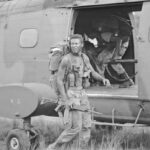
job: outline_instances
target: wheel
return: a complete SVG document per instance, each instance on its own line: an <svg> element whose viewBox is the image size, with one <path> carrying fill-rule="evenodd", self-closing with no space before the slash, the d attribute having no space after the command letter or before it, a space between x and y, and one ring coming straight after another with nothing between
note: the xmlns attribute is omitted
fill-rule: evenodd
<svg viewBox="0 0 150 150"><path fill-rule="evenodd" d="M13 129L15 130L11 130L8 134L6 138L6 150L29 150L30 148L30 142L29 138L27 134L24 130L18 129Z"/></svg>

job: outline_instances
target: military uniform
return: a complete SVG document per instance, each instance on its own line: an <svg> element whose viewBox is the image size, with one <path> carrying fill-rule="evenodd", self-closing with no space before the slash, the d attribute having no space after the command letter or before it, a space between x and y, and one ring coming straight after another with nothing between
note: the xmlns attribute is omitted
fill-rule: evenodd
<svg viewBox="0 0 150 150"><path fill-rule="evenodd" d="M115 48L111 51L107 49L104 49L98 56L99 66L99 70L100 68L99 72L103 77L104 75L105 69L107 66L106 62L112 59L122 59L122 57L124 54L127 48L126 46L125 49L126 48L123 54L121 55L118 53L123 50L121 49L123 48L125 48L120 46L120 40L118 40L117 43L116 48ZM122 78L128 81L124 82L121 86L120 84L120 87L127 87L133 85L134 83L130 77L128 75L126 71L120 63L116 63L118 64L111 64L111 66L116 73ZM128 45L129 44L125 45L128 46Z"/></svg>
<svg viewBox="0 0 150 150"><path fill-rule="evenodd" d="M119 86L120 87L124 87L122 88L128 87L134 85L134 83L132 79L131 79L122 65L123 64L117 63L119 64L111 64L111 66L116 73L122 78L126 80L127 81L123 82L124 83ZM122 59L122 57L117 56L113 59Z"/></svg>
<svg viewBox="0 0 150 150"><path fill-rule="evenodd" d="M104 78L105 69L107 65L106 61L107 63L111 58L112 60L112 57L114 53L115 49L112 51L110 51L106 49L105 49L98 55L97 60L98 58L99 67L98 65L99 69L98 72L99 70L99 74L101 74Z"/></svg>
<svg viewBox="0 0 150 150"><path fill-rule="evenodd" d="M119 43L119 39L118 35L113 34L115 33L109 32L98 32L98 31L90 35L89 36L89 40L90 38L94 39L93 38L97 39L98 45L97 43L97 47L92 46L94 47L92 48L91 46L88 48L85 49L90 49L86 52L88 56L90 59L92 65L93 63L93 66L97 72L104 77L105 67L106 69L107 64L104 63L111 59L113 55L115 50ZM90 45L88 44L89 45L84 45L87 47ZM90 44L90 41L89 42Z"/></svg>
<svg viewBox="0 0 150 150"><path fill-rule="evenodd" d="M117 64L112 64L111 67L118 73L116 74L120 74L119 75L124 73L125 71L125 70L121 64L119 63ZM121 57L117 56L115 57L113 58L115 59L123 59Z"/></svg>
<svg viewBox="0 0 150 150"><path fill-rule="evenodd" d="M86 55L82 53L81 55L82 55L78 61L76 61L72 59L71 54L67 54L67 55L63 57L67 57L70 63L70 65L68 62L68 67L66 70L65 81L64 81L66 89L68 100L69 98L69 103L85 107L85 108L90 109L90 106L87 95L84 89L83 88L83 76L89 71L84 61L84 57L88 57ZM91 114L88 112L83 112L76 110L70 110L68 115L67 116L68 123L66 124L65 129L58 138L55 143L59 144L66 143L72 140L75 136L79 134L80 142L80 148L83 149L87 149L87 145L90 138L91 118ZM65 115L64 118L66 119Z"/></svg>

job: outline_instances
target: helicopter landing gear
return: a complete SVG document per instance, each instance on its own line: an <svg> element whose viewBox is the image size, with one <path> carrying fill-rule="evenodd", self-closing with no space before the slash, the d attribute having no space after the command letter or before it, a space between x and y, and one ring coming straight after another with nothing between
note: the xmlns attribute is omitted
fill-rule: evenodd
<svg viewBox="0 0 150 150"><path fill-rule="evenodd" d="M13 129L9 131L5 141L6 145L6 150L35 150L39 147L40 143L39 145L41 138L41 134L39 130L34 127L31 126L31 119L29 118L24 120L23 129Z"/></svg>

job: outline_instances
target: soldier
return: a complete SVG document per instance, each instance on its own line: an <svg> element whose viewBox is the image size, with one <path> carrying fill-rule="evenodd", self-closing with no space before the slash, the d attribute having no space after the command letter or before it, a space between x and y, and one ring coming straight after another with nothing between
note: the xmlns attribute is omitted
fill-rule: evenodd
<svg viewBox="0 0 150 150"><path fill-rule="evenodd" d="M99 66L99 72L103 77L104 75L104 73L107 66L107 62L110 60L117 59L122 59L122 58L126 51L129 45L129 37L127 36L125 36L121 38L120 42L118 42L117 46L118 47L111 50L107 49L106 49L101 52L98 56ZM122 78L123 78L128 81L126 81L118 87L128 87L134 84L133 80L129 77L126 71L120 63L116 64L111 64L111 66L116 73Z"/></svg>
<svg viewBox="0 0 150 150"><path fill-rule="evenodd" d="M65 112L67 112L72 104L78 105L86 108L90 109L90 107L88 99L85 91L83 85L84 85L83 80L83 78L87 76L90 71L92 75L95 79L102 81L105 86L110 85L110 84L109 80L101 76L94 70L89 61L89 58L84 54L82 52L83 45L84 45L82 36L78 34L75 34L71 36L70 41L70 53L64 56L61 62L58 70L58 74L57 81L59 90L61 94L61 102L66 105L65 106ZM64 123L66 127L66 128L61 134L58 138L53 144L49 145L48 150L54 149L60 144L66 143L72 140L75 136L79 134L80 140L79 145L81 149L87 149L87 145L90 137L91 119L91 114L88 112L83 112L76 110L70 110L68 115L67 113L67 116L64 112Z"/></svg>
<svg viewBox="0 0 150 150"><path fill-rule="evenodd" d="M116 64L112 64L111 66L118 75L123 78L127 80L125 82L119 86L120 87L122 88L127 87L134 85L134 84L133 80L129 77L126 71L120 63ZM116 50L113 56L113 59L122 59L122 58L126 51L129 45L129 38L128 36L124 36L121 40L121 45L120 50L119 48L117 52Z"/></svg>
<svg viewBox="0 0 150 150"><path fill-rule="evenodd" d="M97 20L93 20L92 24L92 28L89 32L85 33L84 32L85 45L86 53L88 56L92 65L98 73L104 76L105 65L103 62L104 58L108 59L112 58L114 48L115 49L116 49L119 43L120 38L119 35L119 25L117 20L116 19L109 16L103 16L102 18ZM97 57L98 56L100 57Z"/></svg>

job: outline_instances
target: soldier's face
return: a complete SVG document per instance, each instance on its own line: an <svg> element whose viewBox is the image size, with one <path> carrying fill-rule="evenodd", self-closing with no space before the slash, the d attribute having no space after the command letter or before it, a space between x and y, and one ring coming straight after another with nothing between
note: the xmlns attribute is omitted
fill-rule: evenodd
<svg viewBox="0 0 150 150"><path fill-rule="evenodd" d="M71 52L74 54L78 54L82 51L83 45L83 43L79 40L81 39L71 39L70 44L71 48Z"/></svg>
<svg viewBox="0 0 150 150"><path fill-rule="evenodd" d="M120 56L123 56L125 53L129 45L129 42L126 42L122 44L121 49L119 53Z"/></svg>

